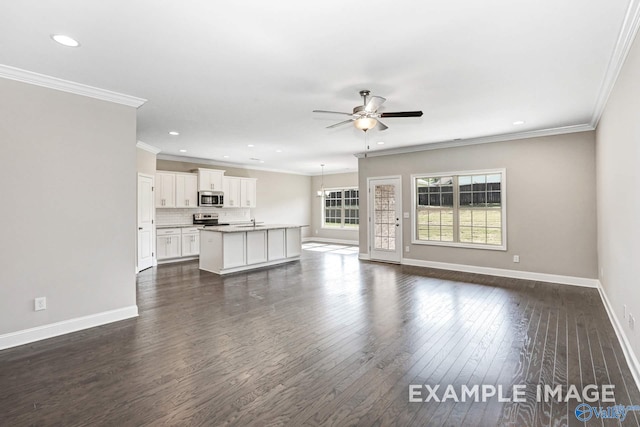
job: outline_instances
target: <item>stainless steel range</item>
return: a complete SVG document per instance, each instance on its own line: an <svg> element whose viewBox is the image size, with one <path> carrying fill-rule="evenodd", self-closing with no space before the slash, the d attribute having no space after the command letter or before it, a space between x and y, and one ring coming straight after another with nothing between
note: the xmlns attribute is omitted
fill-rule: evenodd
<svg viewBox="0 0 640 427"><path fill-rule="evenodd" d="M218 222L218 213L194 213L193 216L193 224L196 225L212 226L219 225L229 225L227 224L222 224Z"/></svg>

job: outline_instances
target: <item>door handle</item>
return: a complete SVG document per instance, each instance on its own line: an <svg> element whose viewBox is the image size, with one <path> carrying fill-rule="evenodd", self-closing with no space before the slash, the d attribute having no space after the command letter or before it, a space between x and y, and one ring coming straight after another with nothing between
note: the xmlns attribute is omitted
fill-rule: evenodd
<svg viewBox="0 0 640 427"><path fill-rule="evenodd" d="M138 227L138 230L143 230L143 227Z"/></svg>

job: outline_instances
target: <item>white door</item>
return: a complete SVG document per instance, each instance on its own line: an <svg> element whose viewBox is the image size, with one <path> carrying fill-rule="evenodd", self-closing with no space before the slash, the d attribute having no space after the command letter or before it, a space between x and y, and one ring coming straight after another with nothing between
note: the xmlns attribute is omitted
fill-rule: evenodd
<svg viewBox="0 0 640 427"><path fill-rule="evenodd" d="M137 243L137 261L138 271L146 269L153 265L154 239L153 232L154 210L154 177L146 175L138 174L138 183L137 188L138 196L137 219L138 232Z"/></svg>
<svg viewBox="0 0 640 427"><path fill-rule="evenodd" d="M402 254L402 229L401 212L402 208L401 191L401 177L391 178L372 178L368 179L369 197L369 231L370 259L389 262L400 263Z"/></svg>

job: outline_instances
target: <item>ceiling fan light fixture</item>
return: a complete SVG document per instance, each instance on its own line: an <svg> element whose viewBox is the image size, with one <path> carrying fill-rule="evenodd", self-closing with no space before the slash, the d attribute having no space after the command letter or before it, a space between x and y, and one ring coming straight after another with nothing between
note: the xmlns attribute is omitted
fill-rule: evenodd
<svg viewBox="0 0 640 427"><path fill-rule="evenodd" d="M378 121L373 118L369 117L361 117L357 119L354 122L355 127L366 132L368 130L376 126L377 122Z"/></svg>

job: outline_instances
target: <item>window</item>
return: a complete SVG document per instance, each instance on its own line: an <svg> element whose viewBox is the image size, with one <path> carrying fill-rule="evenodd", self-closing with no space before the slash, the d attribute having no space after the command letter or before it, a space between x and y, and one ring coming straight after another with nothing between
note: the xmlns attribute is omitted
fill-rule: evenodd
<svg viewBox="0 0 640 427"><path fill-rule="evenodd" d="M323 198L323 227L354 229L358 229L359 219L359 190L354 188L349 188L345 189L339 189L327 190Z"/></svg>
<svg viewBox="0 0 640 427"><path fill-rule="evenodd" d="M415 203L414 234L413 243L437 244L453 246L476 247L491 249L506 249L506 225L504 187L505 189L505 170L495 170L440 174L436 175L413 175L413 180Z"/></svg>

